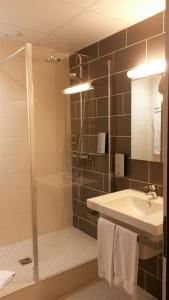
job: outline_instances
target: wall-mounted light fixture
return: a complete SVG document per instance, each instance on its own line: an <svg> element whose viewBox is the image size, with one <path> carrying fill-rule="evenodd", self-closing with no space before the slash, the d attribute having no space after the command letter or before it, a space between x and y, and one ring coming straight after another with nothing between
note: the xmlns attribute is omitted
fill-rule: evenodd
<svg viewBox="0 0 169 300"><path fill-rule="evenodd" d="M141 65L138 67L127 72L127 76L134 79L141 78L157 74L164 73L166 69L166 62L163 58L163 60L159 60L153 61L149 63L142 65Z"/></svg>
<svg viewBox="0 0 169 300"><path fill-rule="evenodd" d="M74 85L70 87L65 89L64 92L64 94L73 94L82 92L87 91L93 89L94 89L94 85L93 87L91 82L85 82L83 83L79 83L81 84Z"/></svg>

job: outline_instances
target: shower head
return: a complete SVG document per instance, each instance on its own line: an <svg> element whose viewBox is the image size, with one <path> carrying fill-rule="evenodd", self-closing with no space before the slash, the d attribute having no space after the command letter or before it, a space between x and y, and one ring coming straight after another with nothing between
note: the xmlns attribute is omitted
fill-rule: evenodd
<svg viewBox="0 0 169 300"><path fill-rule="evenodd" d="M63 61L61 59L61 58L58 57L54 55L52 55L44 60L49 63L55 63Z"/></svg>

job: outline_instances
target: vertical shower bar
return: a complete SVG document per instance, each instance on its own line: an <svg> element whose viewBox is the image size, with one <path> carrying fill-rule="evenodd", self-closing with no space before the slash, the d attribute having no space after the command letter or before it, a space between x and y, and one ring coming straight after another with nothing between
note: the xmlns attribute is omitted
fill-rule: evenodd
<svg viewBox="0 0 169 300"><path fill-rule="evenodd" d="M82 133L83 121L83 95L84 94L80 93L80 125L81 131ZM83 64L81 55L77 56L79 57L79 61L80 75L79 73L80 78L80 82L82 82L83 71L82 69L83 67L82 62ZM83 149L83 139L82 137L78 137L81 138L80 152L82 153Z"/></svg>
<svg viewBox="0 0 169 300"><path fill-rule="evenodd" d="M111 67L112 61L110 60L108 60L108 193L111 193Z"/></svg>
<svg viewBox="0 0 169 300"><path fill-rule="evenodd" d="M82 131L83 123L83 96L81 92L80 94L80 131ZM82 154L83 148L83 139L79 134L79 138L81 138L80 144L81 142L80 147L80 151Z"/></svg>
<svg viewBox="0 0 169 300"><path fill-rule="evenodd" d="M34 281L37 281L39 277L38 270L38 248L37 227L37 211L36 192L35 171L35 134L34 103L33 79L32 60L32 46L29 42L25 46L26 69L26 78L27 100L28 120L28 124L29 146L30 163L31 171L31 192L32 214L32 228L33 244L34 266Z"/></svg>

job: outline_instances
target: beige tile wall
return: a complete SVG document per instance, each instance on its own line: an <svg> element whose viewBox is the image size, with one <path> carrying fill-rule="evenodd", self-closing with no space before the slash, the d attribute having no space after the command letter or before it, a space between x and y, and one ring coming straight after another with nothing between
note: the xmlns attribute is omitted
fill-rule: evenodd
<svg viewBox="0 0 169 300"><path fill-rule="evenodd" d="M0 246L7 244L13 243L17 241L25 239L31 236L31 217L30 194L30 184L29 180L30 176L30 167L28 151L28 132L27 119L26 96L25 73L24 53L22 53L0 67ZM2 40L0 43L0 61L2 59L21 46L20 44Z"/></svg>
<svg viewBox="0 0 169 300"><path fill-rule="evenodd" d="M53 52L51 49L47 49L36 47L33 50L33 67L35 99L36 135L37 157L37 176L43 183L38 185L37 193L38 205L38 225L39 233L45 233L60 228L71 225L72 219L71 194L71 178L70 171L71 167L69 143L68 141L70 133L69 110L69 99L65 99L61 91L63 87L68 85L68 63L65 55L60 55L66 60L58 65L48 64L44 62L44 58ZM30 189L30 165L28 151L28 137L27 118L26 97L24 52L0 67L0 246L7 244L14 243L31 237L31 212ZM22 46L20 43L4 40L0 40L0 61L10 53ZM43 181L47 179L47 186Z"/></svg>

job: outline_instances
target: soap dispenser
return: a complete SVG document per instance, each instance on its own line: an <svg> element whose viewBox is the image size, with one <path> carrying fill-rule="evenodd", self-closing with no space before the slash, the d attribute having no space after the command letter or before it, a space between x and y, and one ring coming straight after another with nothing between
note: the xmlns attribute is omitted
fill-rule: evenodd
<svg viewBox="0 0 169 300"><path fill-rule="evenodd" d="M97 138L97 153L99 154L103 154L108 153L108 134L105 132L99 132Z"/></svg>

